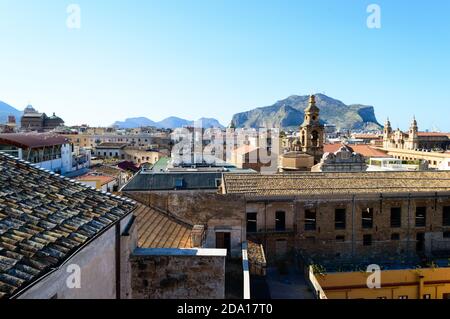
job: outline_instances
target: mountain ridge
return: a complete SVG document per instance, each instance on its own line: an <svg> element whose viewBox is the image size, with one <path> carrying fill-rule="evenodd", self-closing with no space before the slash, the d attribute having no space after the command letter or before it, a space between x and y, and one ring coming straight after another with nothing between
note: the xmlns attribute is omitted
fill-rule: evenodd
<svg viewBox="0 0 450 319"><path fill-rule="evenodd" d="M23 113L23 112L2 101L0 101L0 123L7 123L8 119L8 116L13 115L16 117L16 123L20 123L20 119Z"/></svg>
<svg viewBox="0 0 450 319"><path fill-rule="evenodd" d="M145 117L138 117L125 119L125 121L117 121L112 125L121 128L135 128L147 126L153 126L157 128L163 128L172 129L187 126L193 126L196 121L187 120L179 117L171 116L160 121L156 122L149 119ZM224 126L217 120L213 118L205 118L203 117L197 120L202 122L202 127L207 128L213 127L216 128L224 128Z"/></svg>
<svg viewBox="0 0 450 319"><path fill-rule="evenodd" d="M232 119L234 126L239 128L244 127L256 128L263 127L277 127L285 129L289 129L297 127L303 123L304 115L304 110L308 105L309 99L309 95L292 95L284 99L278 101L272 105L268 106L254 108L248 111L235 114ZM341 101L327 96L323 94L315 94L316 98L316 104L320 110L320 117L324 124L335 124L337 129L366 130L379 130L383 127L376 118L374 107L369 105L355 104L346 105Z"/></svg>

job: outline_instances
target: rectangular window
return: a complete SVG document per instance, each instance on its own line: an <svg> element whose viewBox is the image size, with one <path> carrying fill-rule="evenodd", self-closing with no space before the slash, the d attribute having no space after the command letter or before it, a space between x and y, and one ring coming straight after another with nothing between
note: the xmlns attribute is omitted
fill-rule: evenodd
<svg viewBox="0 0 450 319"><path fill-rule="evenodd" d="M312 210L305 210L305 230L308 231L316 230L316 212Z"/></svg>
<svg viewBox="0 0 450 319"><path fill-rule="evenodd" d="M184 184L184 180L181 178L177 178L175 181L175 188L183 188Z"/></svg>
<svg viewBox="0 0 450 319"><path fill-rule="evenodd" d="M363 238L363 245L366 246L371 246L372 244L372 235L368 234L366 235L364 235Z"/></svg>
<svg viewBox="0 0 450 319"><path fill-rule="evenodd" d="M362 228L366 229L370 229L373 228L373 208L368 208L362 211Z"/></svg>
<svg viewBox="0 0 450 319"><path fill-rule="evenodd" d="M450 239L450 231L447 231L443 232L443 238L448 239Z"/></svg>
<svg viewBox="0 0 450 319"><path fill-rule="evenodd" d="M416 207L416 212L415 223L416 227L425 227L426 225L426 207Z"/></svg>
<svg viewBox="0 0 450 319"><path fill-rule="evenodd" d="M443 226L450 226L450 206L446 206L444 207L443 208Z"/></svg>
<svg viewBox="0 0 450 319"><path fill-rule="evenodd" d="M285 217L285 212L283 211L277 211L276 214L276 219L275 221L276 223L275 228L276 226L276 231L284 231L286 230Z"/></svg>
<svg viewBox="0 0 450 319"><path fill-rule="evenodd" d="M398 233L392 233L391 236L391 240L400 240L400 234Z"/></svg>
<svg viewBox="0 0 450 319"><path fill-rule="evenodd" d="M391 210L390 223L392 228L400 228L401 226L401 207L392 207Z"/></svg>
<svg viewBox="0 0 450 319"><path fill-rule="evenodd" d="M345 242L345 236L336 236L336 241L339 242Z"/></svg>
<svg viewBox="0 0 450 319"><path fill-rule="evenodd" d="M346 210L344 209L336 209L335 212L335 229L345 229L346 227Z"/></svg>
<svg viewBox="0 0 450 319"><path fill-rule="evenodd" d="M253 232L257 232L257 213L247 213L247 232L251 233Z"/></svg>

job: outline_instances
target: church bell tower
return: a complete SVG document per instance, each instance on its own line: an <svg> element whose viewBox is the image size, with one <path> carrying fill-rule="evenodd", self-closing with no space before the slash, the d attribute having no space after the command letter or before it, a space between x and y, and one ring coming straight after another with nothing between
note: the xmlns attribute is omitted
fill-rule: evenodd
<svg viewBox="0 0 450 319"><path fill-rule="evenodd" d="M305 115L303 124L300 127L300 140L301 148L303 152L308 154L314 156L315 163L319 163L323 155L324 133L324 126L320 122L319 114L320 112L319 108L316 105L315 96L311 94L309 101L309 105L304 111Z"/></svg>

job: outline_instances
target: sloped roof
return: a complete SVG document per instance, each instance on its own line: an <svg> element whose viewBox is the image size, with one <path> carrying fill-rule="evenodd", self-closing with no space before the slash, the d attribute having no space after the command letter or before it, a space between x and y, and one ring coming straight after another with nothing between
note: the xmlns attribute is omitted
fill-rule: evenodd
<svg viewBox="0 0 450 319"><path fill-rule="evenodd" d="M370 145L366 144L353 144L351 145L346 145L350 148L355 152L360 154L367 158L374 157L386 157L387 153L378 149L375 148ZM335 143L331 144L324 144L324 152L327 153L334 153L339 150L342 146L342 143Z"/></svg>
<svg viewBox="0 0 450 319"><path fill-rule="evenodd" d="M253 196L290 196L313 195L356 194L401 193L438 192L450 192L450 171L443 171L405 172L372 172L330 173L326 172L314 173L310 172L306 173L282 174L265 175L259 174L224 174L224 192L227 194L243 194Z"/></svg>
<svg viewBox="0 0 450 319"><path fill-rule="evenodd" d="M96 146L96 149L121 149L125 148L128 144L126 143L122 143L108 142L104 142L99 144Z"/></svg>
<svg viewBox="0 0 450 319"><path fill-rule="evenodd" d="M182 222L178 220L173 216L166 212L142 205L139 205L134 214L137 218L138 232L138 246L141 248L192 248L191 233L193 226Z"/></svg>
<svg viewBox="0 0 450 319"><path fill-rule="evenodd" d="M87 182L91 181L100 182L101 187L102 186L107 184L111 182L116 180L116 177L106 175L102 175L96 174L95 172L93 173L88 173L82 176L76 178L76 180L83 182Z"/></svg>
<svg viewBox="0 0 450 319"><path fill-rule="evenodd" d="M86 245L104 231L134 210L137 205L131 200L99 192L91 188L53 173L38 168L28 163L0 153L0 298L7 298L15 295L60 265L79 249Z"/></svg>
<svg viewBox="0 0 450 319"><path fill-rule="evenodd" d="M125 185L122 191L153 191L176 190L174 189L183 190L214 190L219 189L215 181L222 178L222 172L165 172L161 173L155 172L143 172L141 171L132 178L127 185ZM176 183L182 183L181 187Z"/></svg>
<svg viewBox="0 0 450 319"><path fill-rule="evenodd" d="M423 137L445 137L450 138L450 133L432 132L418 132L418 136Z"/></svg>
<svg viewBox="0 0 450 319"><path fill-rule="evenodd" d="M43 133L8 133L4 134L0 134L0 144L14 145L14 146L22 148L35 148L49 146L60 145L68 143L69 140L65 137L57 134Z"/></svg>

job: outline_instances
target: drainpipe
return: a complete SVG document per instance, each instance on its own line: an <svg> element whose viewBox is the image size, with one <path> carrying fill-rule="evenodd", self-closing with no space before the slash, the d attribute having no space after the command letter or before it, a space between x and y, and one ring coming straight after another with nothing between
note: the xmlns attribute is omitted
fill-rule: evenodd
<svg viewBox="0 0 450 319"><path fill-rule="evenodd" d="M417 299L423 299L424 285L424 277L423 275L419 275L419 298Z"/></svg>
<svg viewBox="0 0 450 319"><path fill-rule="evenodd" d="M355 199L355 195L353 195L352 198L352 258L354 257L355 253L355 206L356 204Z"/></svg>
<svg viewBox="0 0 450 319"><path fill-rule="evenodd" d="M408 194L408 203L407 226L408 226L407 231L407 254L411 256L412 256L412 254L410 250L410 240L411 233L410 226L411 220L410 222L411 216L411 194Z"/></svg>
<svg viewBox="0 0 450 319"><path fill-rule="evenodd" d="M120 293L121 291L121 256L120 231L120 227L121 223L120 221L116 223L115 230L115 265L116 275L115 273L116 281L116 299L121 299Z"/></svg>
<svg viewBox="0 0 450 319"><path fill-rule="evenodd" d="M265 218L264 229L264 237L265 247L266 251L268 249L267 244L267 201L264 201L264 212L265 216L264 220Z"/></svg>

